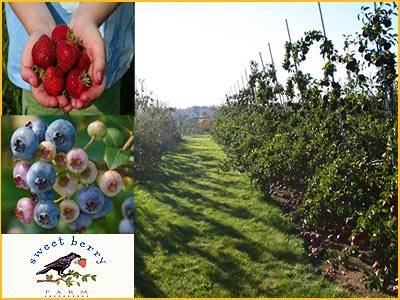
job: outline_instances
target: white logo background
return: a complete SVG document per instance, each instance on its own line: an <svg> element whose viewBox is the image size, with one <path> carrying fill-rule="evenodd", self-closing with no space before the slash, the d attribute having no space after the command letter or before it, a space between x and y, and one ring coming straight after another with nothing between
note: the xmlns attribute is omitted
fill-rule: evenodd
<svg viewBox="0 0 400 300"><path fill-rule="evenodd" d="M134 294L134 235L128 234L73 234L69 235L63 234L2 234L2 298L26 298L63 297L69 297L99 298L133 298ZM59 285L49 282L37 282L38 279L45 280L46 274L36 275L46 265L72 252L78 254L87 259L85 268L73 263L66 269L64 273L71 269L83 275L88 274L97 275L95 283L89 277L86 283L79 279L80 287L74 282L70 288L63 281ZM55 279L59 278L56 271L52 270L46 273ZM30 260L37 260L34 264Z"/></svg>

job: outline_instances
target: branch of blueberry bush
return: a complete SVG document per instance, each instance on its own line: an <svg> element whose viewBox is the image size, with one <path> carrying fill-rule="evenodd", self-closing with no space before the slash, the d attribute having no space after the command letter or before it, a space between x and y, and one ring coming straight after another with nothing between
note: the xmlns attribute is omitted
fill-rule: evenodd
<svg viewBox="0 0 400 300"><path fill-rule="evenodd" d="M87 132L91 139L83 148L75 148L76 132L73 124L65 119L58 119L47 126L42 120L37 119L15 130L11 138L11 151L16 158L13 173L14 180L18 188L30 191L29 197L23 197L17 202L16 211L16 216L23 224L30 224L34 222L39 226L46 229L55 228L60 220L67 223L69 228L76 232L83 232L91 225L92 221L105 218L113 209L113 202L111 198L118 195L122 189L124 184L132 185L133 179L133 172L123 166L131 159L131 152L126 150L131 149L133 142L133 131L122 149L107 146L105 156L105 163L89 159L86 151L95 140L103 140L107 135L107 127L103 122L98 120L91 123L87 126ZM134 229L133 220L134 215L133 196L126 198L121 206L124 219L119 224L119 233L133 233ZM121 173L125 177L130 176L124 182Z"/></svg>

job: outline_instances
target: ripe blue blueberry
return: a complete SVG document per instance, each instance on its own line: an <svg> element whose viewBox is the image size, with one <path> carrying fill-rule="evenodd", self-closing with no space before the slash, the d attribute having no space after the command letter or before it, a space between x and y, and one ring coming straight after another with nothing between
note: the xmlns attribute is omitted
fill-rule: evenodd
<svg viewBox="0 0 400 300"><path fill-rule="evenodd" d="M31 190L30 194L32 198L35 202L44 202L48 201L53 202L55 197L55 193L54 193L53 189L51 189L45 192L35 192Z"/></svg>
<svg viewBox="0 0 400 300"><path fill-rule="evenodd" d="M110 198L105 197L105 200L103 205L101 209L96 213L95 214L91 214L91 218L94 220L102 219L106 217L105 216L111 212L113 208L113 203Z"/></svg>
<svg viewBox="0 0 400 300"><path fill-rule="evenodd" d="M57 207L55 203L50 201L41 201L36 204L36 205L34 209L34 219L36 224L46 229L54 228L57 224L59 220L59 212Z"/></svg>
<svg viewBox="0 0 400 300"><path fill-rule="evenodd" d="M85 213L81 211L81 212L78 218L72 222L70 223L68 223L69 228L77 232L82 232L87 229L86 228L90 226L92 222L92 219L90 215Z"/></svg>
<svg viewBox="0 0 400 300"><path fill-rule="evenodd" d="M29 128L24 126L17 129L13 134L11 138L10 144L13 155L18 158L29 160L33 158L37 152L39 143L36 134Z"/></svg>
<svg viewBox="0 0 400 300"><path fill-rule="evenodd" d="M26 180L28 184L32 191L42 193L46 191L50 190L56 181L56 172L54 167L50 164L45 162L40 161L34 163L29 170L26 175Z"/></svg>
<svg viewBox="0 0 400 300"><path fill-rule="evenodd" d="M119 233L124 234L133 234L134 232L134 225L133 221L126 219L122 219L119 224Z"/></svg>
<svg viewBox="0 0 400 300"><path fill-rule="evenodd" d="M103 194L99 188L92 186L84 188L78 193L77 199L81 210L82 211L89 214L94 214L98 212L102 207L104 203L105 199L104 195Z"/></svg>
<svg viewBox="0 0 400 300"><path fill-rule="evenodd" d="M25 126L29 128L36 134L38 138L39 143L40 143L45 140L45 134L47 127L47 126L42 120L38 119L30 122Z"/></svg>
<svg viewBox="0 0 400 300"><path fill-rule="evenodd" d="M131 197L126 198L121 207L122 209L122 213L125 219L134 220L134 198L133 196Z"/></svg>
<svg viewBox="0 0 400 300"><path fill-rule="evenodd" d="M66 120L62 119L57 119L49 125L46 131L45 136L45 140L52 142L56 147L57 152L62 152L66 153L73 148L75 143L76 133L75 129L72 123Z"/></svg>

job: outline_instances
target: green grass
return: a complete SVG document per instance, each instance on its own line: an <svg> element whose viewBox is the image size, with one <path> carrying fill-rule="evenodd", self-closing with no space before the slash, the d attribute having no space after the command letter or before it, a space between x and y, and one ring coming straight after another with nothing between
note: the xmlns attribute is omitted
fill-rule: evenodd
<svg viewBox="0 0 400 300"><path fill-rule="evenodd" d="M352 296L341 287L327 281L315 274L312 266L307 263L307 255L302 242L292 232L293 228L287 218L282 215L277 205L272 199L266 200L251 186L247 177L234 171L227 173L220 171L219 164L223 154L219 147L207 136L186 138L174 153L164 156L159 171L145 181L137 181L135 191L135 204L137 215L135 226L135 297L347 297Z"/></svg>

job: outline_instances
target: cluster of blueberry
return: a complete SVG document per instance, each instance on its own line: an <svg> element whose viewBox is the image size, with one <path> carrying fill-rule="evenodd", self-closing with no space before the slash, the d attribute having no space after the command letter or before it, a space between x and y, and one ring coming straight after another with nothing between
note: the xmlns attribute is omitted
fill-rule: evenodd
<svg viewBox="0 0 400 300"><path fill-rule="evenodd" d="M76 136L76 132L72 123L63 119L57 119L48 126L39 118L17 129L12 135L10 144L13 155L17 158L13 173L14 180L18 188L30 190L30 197L23 197L18 201L16 209L16 216L23 224L29 224L33 222L46 229L53 228L58 224L59 220L65 221L71 229L77 232L83 232L95 220L103 218L113 210L113 203L109 197L116 196L121 190L123 185L121 176L116 170L109 170L100 174L97 169L95 162L90 160L84 149L74 147ZM121 233L133 233L133 197L128 197L122 207L124 218L121 222ZM94 138L102 139L106 135L107 129L104 123L100 121L95 121L88 125L88 134ZM132 221L132 226L122 225L127 219ZM60 196L56 200L56 193Z"/></svg>
<svg viewBox="0 0 400 300"><path fill-rule="evenodd" d="M126 198L122 205L122 213L124 217L125 218L121 220L119 224L119 232L127 234L135 232L134 231L134 218L135 214L134 209L134 196Z"/></svg>

